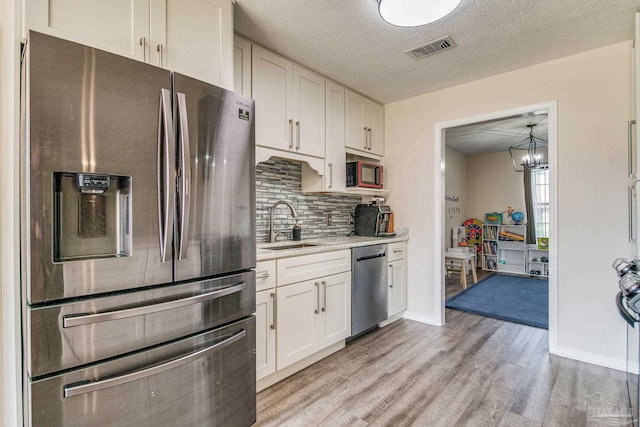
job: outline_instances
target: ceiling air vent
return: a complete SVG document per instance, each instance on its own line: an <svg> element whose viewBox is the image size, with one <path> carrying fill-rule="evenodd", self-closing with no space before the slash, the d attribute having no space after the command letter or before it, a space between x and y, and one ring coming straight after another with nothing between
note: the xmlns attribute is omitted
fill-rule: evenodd
<svg viewBox="0 0 640 427"><path fill-rule="evenodd" d="M416 59L416 60L421 59L428 56L457 46L457 44L448 36L436 40L422 46L404 52Z"/></svg>

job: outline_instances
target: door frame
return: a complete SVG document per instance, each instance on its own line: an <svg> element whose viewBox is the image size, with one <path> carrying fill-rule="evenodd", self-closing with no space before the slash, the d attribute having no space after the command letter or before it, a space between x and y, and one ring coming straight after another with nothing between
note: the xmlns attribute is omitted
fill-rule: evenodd
<svg viewBox="0 0 640 427"><path fill-rule="evenodd" d="M542 110L546 110L548 114L548 160L550 179L550 214L549 233L551 237L549 244L549 352L555 355L558 351L558 218L558 197L557 175L558 157L557 100L465 117L435 124L435 147L434 166L436 171L434 183L434 193L436 198L435 227L434 254L433 266L434 276L434 283L441 285L435 287L434 304L435 317L440 320L439 324L444 325L445 319L444 297L445 293L444 259L445 243L444 225L445 213L445 130L449 128L524 114Z"/></svg>

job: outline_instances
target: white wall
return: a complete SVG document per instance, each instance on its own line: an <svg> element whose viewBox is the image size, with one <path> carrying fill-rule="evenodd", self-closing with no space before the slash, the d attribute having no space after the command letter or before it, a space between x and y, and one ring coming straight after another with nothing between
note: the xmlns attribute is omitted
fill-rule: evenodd
<svg viewBox="0 0 640 427"><path fill-rule="evenodd" d="M451 148L447 147L445 155L445 195L450 196L457 197L458 201L445 200L445 247L448 248L452 247L452 227L461 226L465 220L469 218L467 211L468 198L467 191L467 156L464 154Z"/></svg>
<svg viewBox="0 0 640 427"><path fill-rule="evenodd" d="M392 192L389 198L399 226L409 226L411 230L408 265L409 298L408 313L411 317L435 322L435 308L440 302L434 300L435 288L441 285L433 282L435 241L441 235L436 235L435 213L442 201L435 199L434 177L442 172L435 167L434 124L467 117L557 100L558 116L558 268L559 306L558 353L610 366L623 367L625 327L613 304L617 286L611 263L614 258L627 255L626 172L626 127L631 115L631 43L625 42L390 104L385 106L386 143L395 150L387 150L385 165L389 171L387 183Z"/></svg>
<svg viewBox="0 0 640 427"><path fill-rule="evenodd" d="M476 218L483 222L485 213L497 212L502 214L509 206L525 214L523 174L515 171L508 151L499 153L488 153L468 156L468 203L467 208L470 218Z"/></svg>

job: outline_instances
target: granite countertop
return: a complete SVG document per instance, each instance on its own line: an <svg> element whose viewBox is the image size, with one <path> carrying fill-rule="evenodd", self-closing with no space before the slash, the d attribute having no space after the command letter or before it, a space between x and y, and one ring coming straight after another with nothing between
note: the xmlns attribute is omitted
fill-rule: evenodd
<svg viewBox="0 0 640 427"><path fill-rule="evenodd" d="M287 240L274 243L262 243L257 245L257 262L283 258L348 249L354 247L396 242L407 241L409 238L408 230L397 229L395 237L376 237L354 236L342 236L322 238L315 238L305 239L298 241ZM309 246L286 249L270 249L276 247L287 246L300 244Z"/></svg>

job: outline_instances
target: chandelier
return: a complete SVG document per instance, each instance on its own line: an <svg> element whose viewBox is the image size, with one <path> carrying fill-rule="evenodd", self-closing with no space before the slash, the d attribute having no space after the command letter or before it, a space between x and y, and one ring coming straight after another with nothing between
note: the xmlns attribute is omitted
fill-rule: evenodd
<svg viewBox="0 0 640 427"><path fill-rule="evenodd" d="M522 172L526 169L536 168L543 164L543 154L539 149L547 146L548 141L534 136L533 133L533 129L537 124L530 124L526 126L530 129L529 136L521 142L509 147L509 151L515 171L518 172Z"/></svg>

